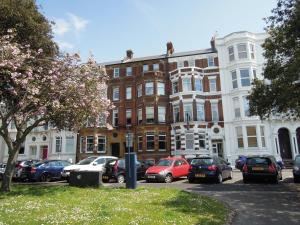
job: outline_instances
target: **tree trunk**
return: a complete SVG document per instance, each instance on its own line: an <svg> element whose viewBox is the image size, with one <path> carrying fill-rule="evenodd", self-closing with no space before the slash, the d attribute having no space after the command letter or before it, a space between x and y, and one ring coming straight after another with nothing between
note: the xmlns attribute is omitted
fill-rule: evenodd
<svg viewBox="0 0 300 225"><path fill-rule="evenodd" d="M3 177L1 188L1 192L10 192L11 188L11 183L13 175L13 174L15 171L15 166L19 151L19 149L16 149L14 148L8 158L6 168Z"/></svg>

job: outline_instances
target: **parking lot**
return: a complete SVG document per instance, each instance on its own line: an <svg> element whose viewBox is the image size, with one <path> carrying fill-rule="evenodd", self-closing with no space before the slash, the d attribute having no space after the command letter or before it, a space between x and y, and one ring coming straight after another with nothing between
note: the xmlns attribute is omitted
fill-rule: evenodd
<svg viewBox="0 0 300 225"><path fill-rule="evenodd" d="M252 182L248 184L243 184L242 179L242 174L238 171L234 171L232 180L223 181L223 184L205 183L200 183L190 184L186 179L182 179L175 181L170 184L160 183L147 183L144 181L139 181L137 185L160 187L180 188L181 189L198 193L204 195L211 196L228 204L235 213L232 224L237 225L262 225L266 224L279 225L296 225L300 224L300 184L294 184L291 170L283 170L283 180L278 183L280 184L271 184L267 182ZM112 184L104 184L107 186L125 186L124 184L120 185L110 183Z"/></svg>

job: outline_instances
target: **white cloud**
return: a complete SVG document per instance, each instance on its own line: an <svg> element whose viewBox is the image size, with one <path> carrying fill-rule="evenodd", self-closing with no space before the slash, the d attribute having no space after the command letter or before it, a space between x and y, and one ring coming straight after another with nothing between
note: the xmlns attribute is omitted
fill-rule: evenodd
<svg viewBox="0 0 300 225"><path fill-rule="evenodd" d="M72 25L75 29L76 31L80 31L84 29L87 25L90 22L87 20L82 18L75 15L76 14L68 13L69 18Z"/></svg>
<svg viewBox="0 0 300 225"><path fill-rule="evenodd" d="M62 41L57 41L58 44L60 48L65 50L69 50L74 48L74 45L68 42Z"/></svg>
<svg viewBox="0 0 300 225"><path fill-rule="evenodd" d="M55 24L53 26L53 31L55 34L62 35L66 33L70 30L70 23L67 21L63 19L55 19Z"/></svg>

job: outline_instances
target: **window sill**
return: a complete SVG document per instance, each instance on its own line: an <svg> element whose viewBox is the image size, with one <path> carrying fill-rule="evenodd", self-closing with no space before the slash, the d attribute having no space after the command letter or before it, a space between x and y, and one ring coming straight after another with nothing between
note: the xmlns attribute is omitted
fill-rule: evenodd
<svg viewBox="0 0 300 225"><path fill-rule="evenodd" d="M146 149L147 152L154 152L156 150L152 149Z"/></svg>

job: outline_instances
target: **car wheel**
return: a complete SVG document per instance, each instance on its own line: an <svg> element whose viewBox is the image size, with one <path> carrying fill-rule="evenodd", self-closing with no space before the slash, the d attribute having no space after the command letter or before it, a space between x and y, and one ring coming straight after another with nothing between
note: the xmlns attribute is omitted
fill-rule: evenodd
<svg viewBox="0 0 300 225"><path fill-rule="evenodd" d="M294 177L294 183L299 183L300 181L300 179L296 177Z"/></svg>
<svg viewBox="0 0 300 225"><path fill-rule="evenodd" d="M272 183L277 184L279 183L279 175L277 175L273 178Z"/></svg>
<svg viewBox="0 0 300 225"><path fill-rule="evenodd" d="M41 175L40 180L42 182L50 182L51 178L50 175L49 175L45 173Z"/></svg>
<svg viewBox="0 0 300 225"><path fill-rule="evenodd" d="M194 183L194 179L190 178L188 180L189 183Z"/></svg>
<svg viewBox="0 0 300 225"><path fill-rule="evenodd" d="M223 179L223 178L221 173L219 173L217 177L217 183L222 183Z"/></svg>
<svg viewBox="0 0 300 225"><path fill-rule="evenodd" d="M249 178L245 177L243 177L243 183L245 184L249 182Z"/></svg>
<svg viewBox="0 0 300 225"><path fill-rule="evenodd" d="M164 183L171 183L173 179L172 175L171 174L167 174L165 177L164 181L166 182Z"/></svg>
<svg viewBox="0 0 300 225"><path fill-rule="evenodd" d="M118 183L124 183L125 182L125 178L124 175L118 175L117 180Z"/></svg>

